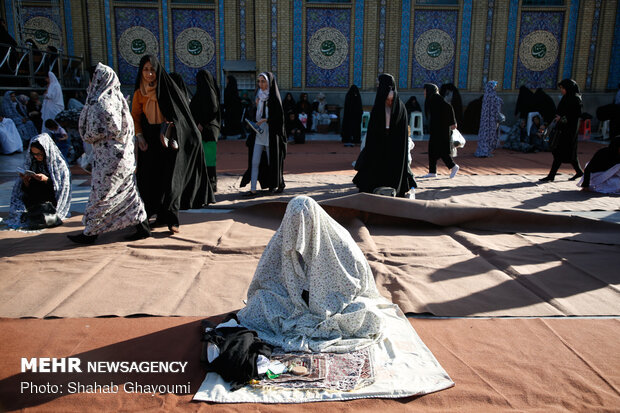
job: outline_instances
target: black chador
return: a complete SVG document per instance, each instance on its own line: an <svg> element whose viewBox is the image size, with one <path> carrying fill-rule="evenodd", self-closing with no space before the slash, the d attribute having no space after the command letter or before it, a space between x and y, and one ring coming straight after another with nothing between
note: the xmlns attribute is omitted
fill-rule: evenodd
<svg viewBox="0 0 620 413"><path fill-rule="evenodd" d="M595 172L601 172L606 171L618 164L620 164L620 136L617 136L611 140L609 146L598 150L593 156L591 160L587 165L584 171L584 180L581 186L584 187L589 187L590 183L591 174Z"/></svg>
<svg viewBox="0 0 620 413"><path fill-rule="evenodd" d="M197 86L196 93L191 101L190 106L194 121L201 131L203 146L209 179L213 190L217 191L217 178L215 158L216 158L216 145L220 132L221 119L220 104L220 93L212 74L205 70L200 70L196 75L196 80Z"/></svg>
<svg viewBox="0 0 620 413"><path fill-rule="evenodd" d="M402 197L413 187L417 186L411 172L408 160L408 128L407 113L403 102L399 99L393 76L383 73L379 78L379 84L370 117L365 146L358 158L355 168L358 172L352 180L361 192L372 192L379 187L390 187L395 189L397 195ZM390 109L387 103L388 98L393 99ZM389 123L387 123L386 113L389 113Z"/></svg>
<svg viewBox="0 0 620 413"><path fill-rule="evenodd" d="M286 155L287 139L284 116L281 98L278 86L273 73L269 72L264 72L268 78L269 88L269 97L267 103L267 122L269 126L269 161L265 152L262 153L258 174L258 181L263 189L275 190L281 192L285 187L283 175L283 165ZM254 149L255 133L251 133L246 142L248 149L248 167L243 176L240 186L244 187L251 181L252 158Z"/></svg>
<svg viewBox="0 0 620 413"><path fill-rule="evenodd" d="M429 173L436 173L436 164L438 159L442 159L448 168L452 169L455 165L450 155L451 126L457 124L452 106L444 100L444 99L438 92L437 86L433 84L424 84L426 96L425 101L425 114L429 124L429 149L428 153L429 161Z"/></svg>
<svg viewBox="0 0 620 413"><path fill-rule="evenodd" d="M352 85L348 91L345 97L341 135L343 143L350 143L359 144L361 140L361 123L363 111L361 96L358 88L356 85Z"/></svg>

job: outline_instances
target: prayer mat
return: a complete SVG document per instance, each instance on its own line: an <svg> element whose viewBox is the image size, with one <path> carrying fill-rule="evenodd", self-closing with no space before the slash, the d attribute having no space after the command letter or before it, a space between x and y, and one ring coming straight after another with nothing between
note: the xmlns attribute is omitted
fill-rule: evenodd
<svg viewBox="0 0 620 413"><path fill-rule="evenodd" d="M321 356L325 357L327 369L324 387L318 387L316 382L307 382L314 387L292 386L286 389L281 382L277 386L254 386L248 385L234 392L230 392L230 386L216 373L209 372L192 400L225 403L301 403L321 401L347 400L365 398L397 398L427 394L452 387L454 383L417 334L398 306L386 304L380 311L385 321L384 339L369 348L341 357L335 354L327 353L309 355L308 358ZM368 355L366 364L364 353Z"/></svg>

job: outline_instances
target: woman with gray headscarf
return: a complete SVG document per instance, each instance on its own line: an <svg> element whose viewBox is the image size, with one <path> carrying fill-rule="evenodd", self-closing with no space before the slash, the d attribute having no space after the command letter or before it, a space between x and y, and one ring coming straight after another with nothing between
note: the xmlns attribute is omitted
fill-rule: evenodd
<svg viewBox="0 0 620 413"><path fill-rule="evenodd" d="M138 193L134 172L136 167L134 151L134 123L127 103L121 91L118 77L111 68L99 63L94 72L87 91L88 97L80 116L79 129L83 140L93 146L93 162L91 192L83 219L85 227L83 233L68 236L72 241L82 244L92 244L99 234L136 225L136 233L126 238L132 240L150 237L150 230L143 202Z"/></svg>

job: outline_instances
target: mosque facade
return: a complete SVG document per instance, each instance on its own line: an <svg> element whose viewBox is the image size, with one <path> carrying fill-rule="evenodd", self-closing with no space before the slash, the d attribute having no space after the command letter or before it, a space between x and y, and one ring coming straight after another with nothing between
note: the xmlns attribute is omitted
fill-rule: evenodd
<svg viewBox="0 0 620 413"><path fill-rule="evenodd" d="M532 88L555 89L558 81L568 77L576 79L584 91L605 93L616 89L620 81L620 1L582 0L573 1L551 0L404 0L398 1L376 0L326 1L316 0L52 0L28 1L4 0L3 14L10 32L18 39L28 37L41 47L52 45L70 55L83 56L88 65L102 61L115 69L124 85L133 85L140 58L146 54L156 54L168 70L182 74L190 86L198 69L211 71L222 82L226 69L235 68L250 87L254 80L251 74L245 80L243 71L273 71L282 90L344 91L354 83L364 90L375 89L377 74L385 72L393 74L400 90L419 91L424 83L453 83L464 92L481 92L487 80L497 80L501 92L516 92L522 84Z"/></svg>

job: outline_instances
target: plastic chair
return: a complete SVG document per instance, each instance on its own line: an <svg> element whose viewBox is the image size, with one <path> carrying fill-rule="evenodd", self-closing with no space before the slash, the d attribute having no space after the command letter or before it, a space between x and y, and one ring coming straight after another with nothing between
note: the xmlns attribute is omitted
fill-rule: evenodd
<svg viewBox="0 0 620 413"><path fill-rule="evenodd" d="M411 138L414 139L414 134L418 131L420 135L419 138L414 140L422 140L424 135L423 128L423 119L422 112L417 111L411 113L410 120L409 124L411 129Z"/></svg>
<svg viewBox="0 0 620 413"><path fill-rule="evenodd" d="M589 139L591 135L591 121L590 119L586 119L581 121L580 134L584 136L584 139Z"/></svg>
<svg viewBox="0 0 620 413"><path fill-rule="evenodd" d="M368 125L370 117L370 113L368 112L363 112L361 123L361 133L362 135L366 133L367 133Z"/></svg>

